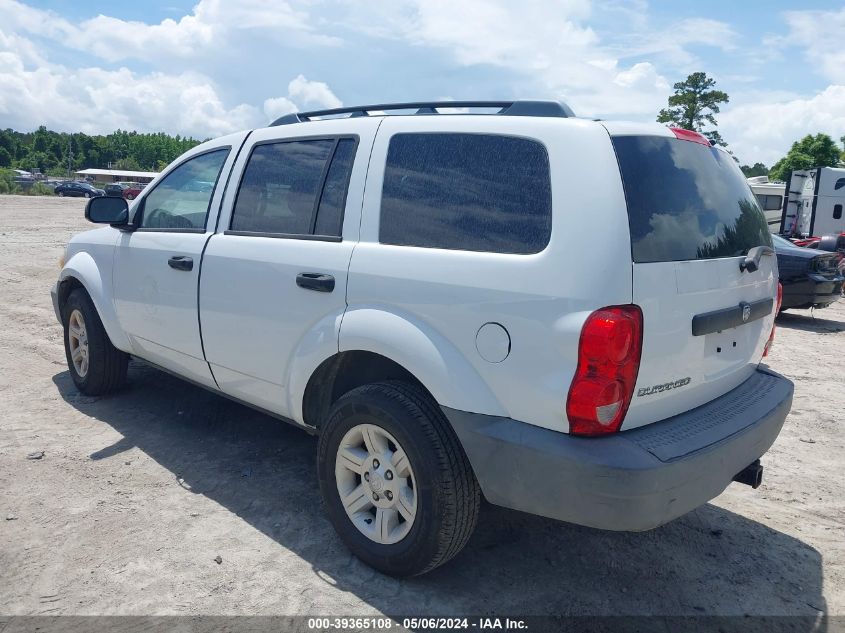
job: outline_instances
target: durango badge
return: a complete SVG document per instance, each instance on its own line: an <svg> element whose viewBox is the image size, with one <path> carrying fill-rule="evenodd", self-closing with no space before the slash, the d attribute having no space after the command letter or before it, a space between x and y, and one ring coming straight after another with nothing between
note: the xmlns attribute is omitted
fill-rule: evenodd
<svg viewBox="0 0 845 633"><path fill-rule="evenodd" d="M637 393L637 397L640 397L675 389L688 385L691 381L691 377L684 377L686 378L679 379L673 382L669 382L648 387L640 388Z"/></svg>

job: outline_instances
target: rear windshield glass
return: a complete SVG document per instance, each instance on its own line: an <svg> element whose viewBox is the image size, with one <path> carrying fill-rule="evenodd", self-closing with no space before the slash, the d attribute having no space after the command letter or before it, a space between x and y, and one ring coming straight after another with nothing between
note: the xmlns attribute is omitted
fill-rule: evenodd
<svg viewBox="0 0 845 633"><path fill-rule="evenodd" d="M628 210L633 260L638 263L709 259L744 255L755 246L772 244L764 214L735 160L726 152L687 141L657 136L621 136L612 138L621 171Z"/></svg>

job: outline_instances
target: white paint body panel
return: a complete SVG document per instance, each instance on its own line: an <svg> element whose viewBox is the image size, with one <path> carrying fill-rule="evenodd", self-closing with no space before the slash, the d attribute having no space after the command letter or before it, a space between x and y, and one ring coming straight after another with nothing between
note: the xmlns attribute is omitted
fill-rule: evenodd
<svg viewBox="0 0 845 633"><path fill-rule="evenodd" d="M691 319L696 315L775 296L778 280L776 256L761 258L759 270L753 273L741 272L739 268L740 258L633 264L634 301L643 311L643 352L634 395L622 428L630 429L675 415L706 403L738 386L753 374L762 357L764 347L774 322L775 314L717 333L692 337ZM638 397L639 389L675 381L690 378L689 384L675 389Z"/></svg>
<svg viewBox="0 0 845 633"><path fill-rule="evenodd" d="M602 306L629 303L632 298L630 248L621 180L608 133L595 122L572 119L541 119L529 117L445 116L441 117L387 117L382 125L372 153L361 227L361 241L352 255L348 294L349 309L340 332L340 350L362 349L386 355L408 368L430 389L441 405L472 412L503 416L560 431L569 429L564 406L574 372L581 326L590 312ZM544 251L529 256L385 245L377 240L385 159L391 135L402 132L457 132L503 134L534 139L546 146L551 168L553 207L552 239ZM500 364L483 360L475 345L478 328L489 322L501 323L511 336L511 353ZM583 239L585 235L595 236L596 241Z"/></svg>
<svg viewBox="0 0 845 633"><path fill-rule="evenodd" d="M275 140L290 140L308 137L356 134L359 138L356 158L348 187L341 242L223 234L229 225L236 192L234 184L226 193L218 233L210 239L204 258L200 294L200 314L206 356L219 386L226 393L297 421L302 422L301 403L307 379L296 382L297 391L288 390L292 367L310 373L318 364L338 351L338 335L346 304L347 271L360 226L362 200L369 155L380 119L358 121L353 133L346 121L328 121L273 127L253 132L242 150L235 168L233 181L237 183L255 144ZM335 291L326 293L303 289L296 285L296 275L303 272L329 274L335 278Z"/></svg>

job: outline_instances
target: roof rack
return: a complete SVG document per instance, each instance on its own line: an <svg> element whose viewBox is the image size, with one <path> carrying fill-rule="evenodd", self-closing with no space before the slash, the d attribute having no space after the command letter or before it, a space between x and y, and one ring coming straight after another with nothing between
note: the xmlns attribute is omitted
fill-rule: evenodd
<svg viewBox="0 0 845 633"><path fill-rule="evenodd" d="M287 114L273 121L270 125L275 126L311 121L316 118L344 115L349 118L370 116L370 112L376 112L380 115L389 111L404 110L415 110L412 115L439 115L438 108L457 108L498 109L492 114L510 116L558 117L574 117L575 115L571 108L563 102L527 100L517 100L513 101L447 101L398 103L365 105Z"/></svg>

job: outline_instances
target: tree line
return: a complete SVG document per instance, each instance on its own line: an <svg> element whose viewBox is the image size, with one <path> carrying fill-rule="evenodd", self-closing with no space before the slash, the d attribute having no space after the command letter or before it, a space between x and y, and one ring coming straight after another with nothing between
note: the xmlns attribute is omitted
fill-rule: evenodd
<svg viewBox="0 0 845 633"><path fill-rule="evenodd" d="M68 133L52 131L43 126L32 132L20 132L10 129L0 130L0 168L11 168L29 171L38 170L45 174L63 175L87 168L108 168L145 171L159 171L182 153L202 142L191 137L173 136L163 133L142 133L119 130L107 135L89 135L82 133Z"/></svg>
<svg viewBox="0 0 845 633"><path fill-rule="evenodd" d="M673 87L674 93L669 97L667 107L658 112L657 121L686 129L700 132L714 144L728 146L717 130L716 114L720 113L720 105L729 102L729 96L723 91L715 89L716 81L702 72L691 73L684 81L675 83ZM839 147L832 137L823 133L808 135L794 143L786 155L769 168L761 162L750 165L740 165L746 177L767 175L772 180L785 180L790 170L807 169L815 167L839 166L845 162L845 134L840 138L843 148Z"/></svg>

